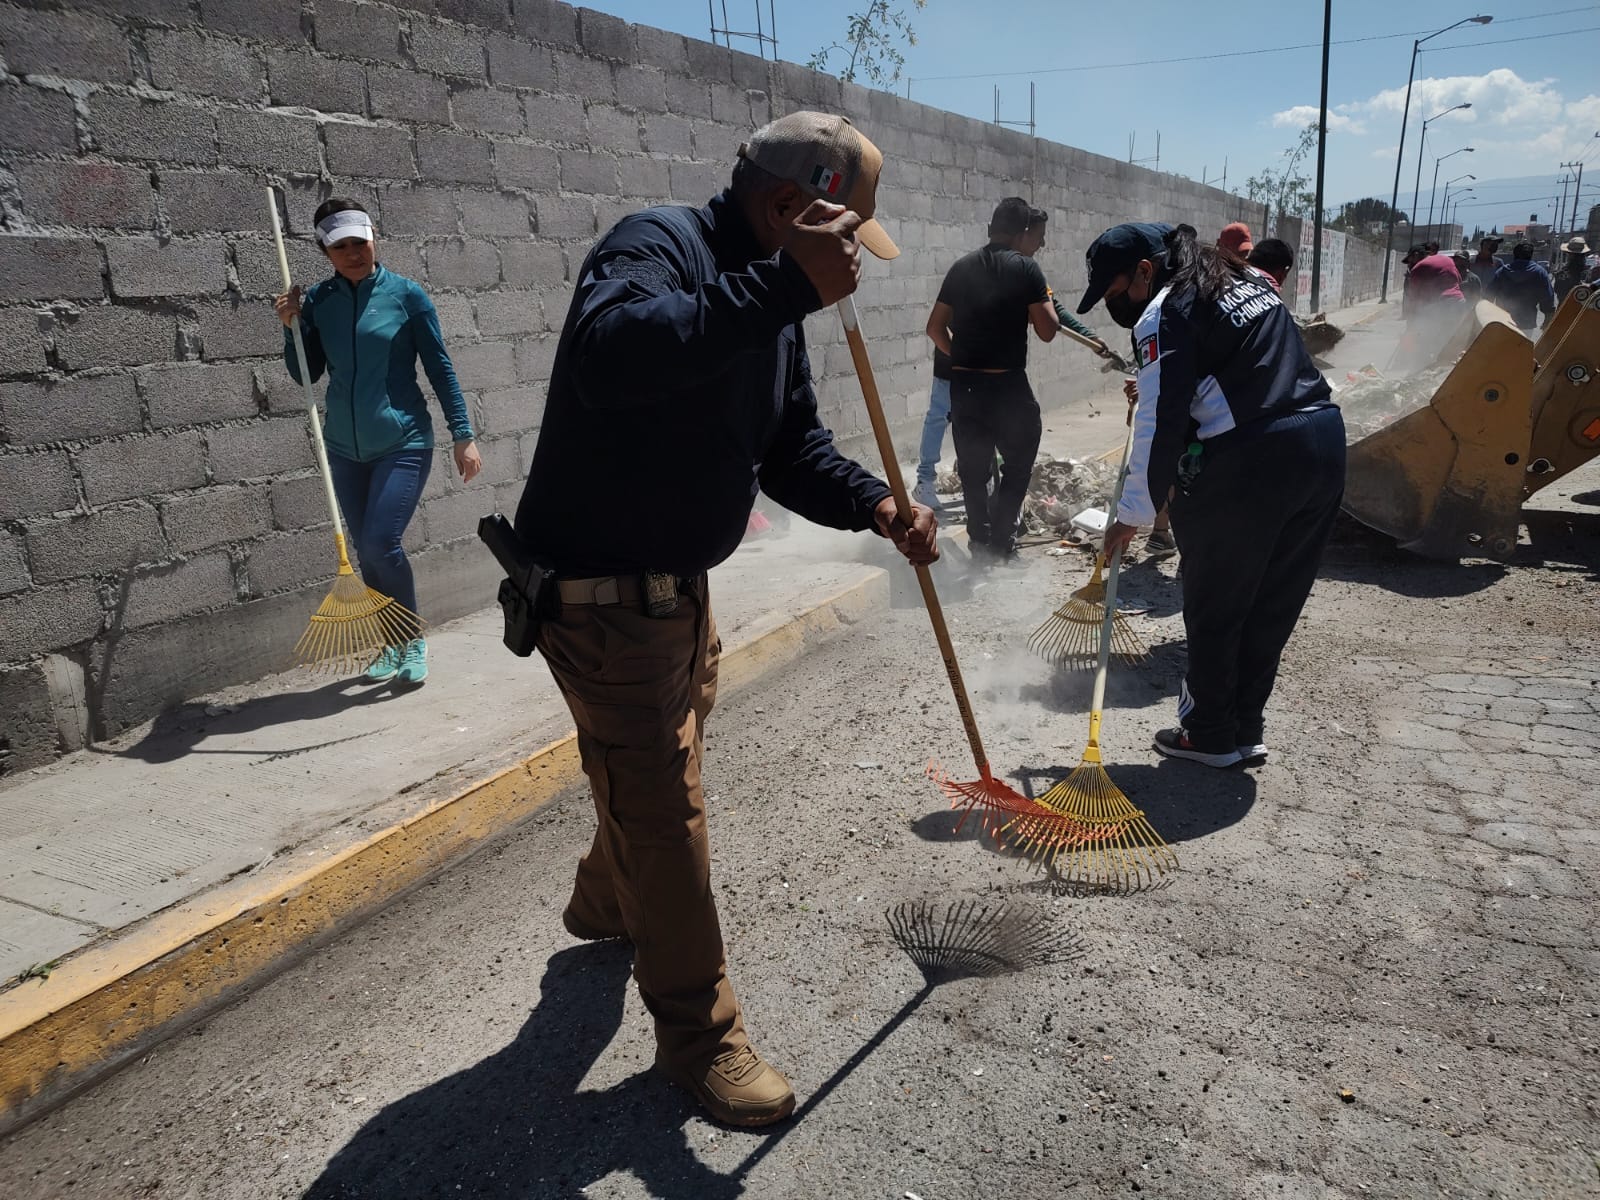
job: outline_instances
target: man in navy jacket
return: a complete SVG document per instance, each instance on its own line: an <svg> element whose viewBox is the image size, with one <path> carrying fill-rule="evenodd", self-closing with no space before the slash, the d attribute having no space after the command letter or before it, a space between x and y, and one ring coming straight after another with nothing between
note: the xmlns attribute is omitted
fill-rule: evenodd
<svg viewBox="0 0 1600 1200"><path fill-rule="evenodd" d="M555 566L562 612L542 625L537 643L573 713L583 765L594 792L599 828L562 919L567 931L582 939L629 937L635 946L635 979L656 1026L658 1066L726 1123L762 1126L790 1115L795 1098L785 1078L752 1049L727 973L711 878L701 770L704 722L714 702L720 645L709 607L705 572L735 551L758 491L819 524L886 535L914 563L936 559L934 515L918 505L909 529L899 521L888 487L839 451L818 416L803 332L803 318L854 292L860 274L859 246L886 260L899 252L873 216L882 156L845 118L801 111L758 130L742 148L730 187L702 208L662 207L627 216L599 240L582 265L556 354L543 425L515 524L530 552Z"/></svg>

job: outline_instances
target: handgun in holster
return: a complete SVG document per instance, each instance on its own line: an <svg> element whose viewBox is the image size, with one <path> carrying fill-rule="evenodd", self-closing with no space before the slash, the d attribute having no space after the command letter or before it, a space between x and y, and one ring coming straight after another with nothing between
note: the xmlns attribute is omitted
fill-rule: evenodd
<svg viewBox="0 0 1600 1200"><path fill-rule="evenodd" d="M504 618L503 642L515 655L526 657L533 652L540 622L560 616L560 599L554 570L531 555L508 520L499 512L480 518L478 533L480 540L488 547L508 576L500 583L497 596Z"/></svg>

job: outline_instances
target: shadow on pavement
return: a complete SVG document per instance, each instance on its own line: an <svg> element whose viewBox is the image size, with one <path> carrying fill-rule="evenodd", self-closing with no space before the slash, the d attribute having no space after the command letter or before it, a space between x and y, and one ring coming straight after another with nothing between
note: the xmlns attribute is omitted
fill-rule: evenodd
<svg viewBox="0 0 1600 1200"><path fill-rule="evenodd" d="M317 749L349 739L276 749L259 747L213 750L201 749L200 744L208 737L221 734L237 734L304 721L316 721L354 708L383 702L415 690L393 684L372 685L355 678L343 678L309 691L296 691L253 698L235 706L229 704L213 714L202 704L185 705L161 713L141 740L124 750L110 750L93 745L92 752L136 759L155 764L171 762L191 754L233 754L262 759L273 759ZM384 732L376 729L358 737Z"/></svg>
<svg viewBox="0 0 1600 1200"><path fill-rule="evenodd" d="M1388 537L1362 525L1343 514L1325 552L1319 577L1373 586L1397 595L1422 599L1445 599L1473 595L1493 586L1503 578L1509 568L1498 562L1478 561L1467 563L1427 559L1401 549Z"/></svg>
<svg viewBox="0 0 1600 1200"><path fill-rule="evenodd" d="M1529 544L1519 548L1518 565L1537 565L1557 571L1586 572L1590 579L1600 579L1600 513L1583 513L1527 510L1523 517L1529 536ZM1600 503L1600 492L1582 493L1572 499L1582 502L1584 496L1594 497L1593 502Z"/></svg>
<svg viewBox="0 0 1600 1200"><path fill-rule="evenodd" d="M653 1071L644 1071L604 1091L580 1091L582 1082L621 1026L632 951L625 942L575 946L552 955L542 975L540 1001L512 1043L488 1058L385 1107L354 1136L304 1194L304 1200L416 1200L444 1196L501 1197L532 1200L581 1194L584 1188L618 1171L634 1175L649 1195L731 1200L744 1192L742 1182L706 1167L689 1148L684 1126L692 1111L690 1098Z"/></svg>
<svg viewBox="0 0 1600 1200"><path fill-rule="evenodd" d="M1154 764L1107 764L1106 773L1135 806L1143 810L1149 822L1167 843L1198 839L1238 823L1255 803L1257 783L1253 773L1244 769L1217 770L1164 757ZM969 818L957 833L960 813L942 808L912 821L911 831L924 842L980 841L990 851L1019 859L1027 856L982 830L976 816ZM1076 764L1021 769L1010 774L1020 792L1035 798L1071 773Z"/></svg>

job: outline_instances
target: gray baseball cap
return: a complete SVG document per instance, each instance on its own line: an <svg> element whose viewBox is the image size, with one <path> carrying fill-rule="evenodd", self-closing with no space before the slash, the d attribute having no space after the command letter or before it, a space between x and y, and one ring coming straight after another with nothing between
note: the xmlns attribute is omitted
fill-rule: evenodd
<svg viewBox="0 0 1600 1200"><path fill-rule="evenodd" d="M875 194L884 159L875 145L855 128L847 117L803 110L780 118L755 131L737 153L773 176L797 184L806 194L843 205L863 218L855 234L863 247L880 259L894 259L901 252L875 218Z"/></svg>

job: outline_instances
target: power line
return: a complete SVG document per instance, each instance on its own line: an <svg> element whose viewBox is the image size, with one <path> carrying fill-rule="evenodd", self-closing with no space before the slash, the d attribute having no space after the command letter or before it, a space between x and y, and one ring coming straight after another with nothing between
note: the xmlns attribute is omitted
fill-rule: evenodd
<svg viewBox="0 0 1600 1200"><path fill-rule="evenodd" d="M925 82L1033 76L1208 61L1294 52L1309 49L1321 49L1320 42L1221 52L1211 54L1113 63L1099 63L1037 69L928 76L918 76L908 82ZM1505 19L1498 22L1503 25L1577 13L1600 11L1600 6L1591 4L1571 8ZM1430 31L1422 30L1337 40L1332 45L1349 45L1419 37ZM1503 44L1508 41L1534 40L1532 38L1494 40L1490 43L1462 43L1466 46L1481 44ZM1566 32L1581 33L1593 30L1575 30ZM1551 35L1532 35L1537 39Z"/></svg>
<svg viewBox="0 0 1600 1200"><path fill-rule="evenodd" d="M1531 203L1541 204L1552 201L1554 197L1548 193L1542 196L1513 199L1477 200L1469 203L1464 201L1459 207L1471 208L1482 207L1492 207Z"/></svg>

